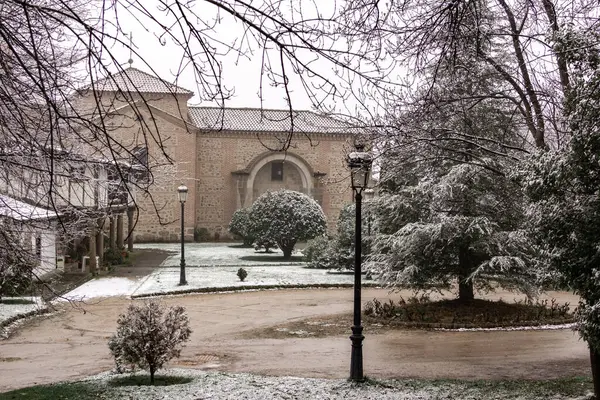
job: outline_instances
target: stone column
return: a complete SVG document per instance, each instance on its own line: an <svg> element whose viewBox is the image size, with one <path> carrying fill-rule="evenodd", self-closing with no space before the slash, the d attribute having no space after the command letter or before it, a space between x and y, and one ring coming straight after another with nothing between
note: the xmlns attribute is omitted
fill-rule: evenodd
<svg viewBox="0 0 600 400"><path fill-rule="evenodd" d="M97 269L96 258L97 253L96 248L96 228L93 223L89 237L89 249L88 256L89 254L89 259L87 264L89 272L95 273Z"/></svg>
<svg viewBox="0 0 600 400"><path fill-rule="evenodd" d="M123 233L123 214L118 214L117 217L117 224L116 228L117 230L116 234L117 248L119 250L123 249L124 242Z"/></svg>
<svg viewBox="0 0 600 400"><path fill-rule="evenodd" d="M116 234L115 217L111 215L109 218L110 223L109 224L109 241L111 251L116 249Z"/></svg>
<svg viewBox="0 0 600 400"><path fill-rule="evenodd" d="M127 210L128 226L127 246L127 250L130 252L134 251L133 250L133 246L134 216L134 208L130 206Z"/></svg>
<svg viewBox="0 0 600 400"><path fill-rule="evenodd" d="M324 207L323 200L323 186L322 181L326 173L325 173L317 171L313 173L313 193L311 194L314 200L322 207Z"/></svg>
<svg viewBox="0 0 600 400"><path fill-rule="evenodd" d="M241 170L243 171L236 171L231 174L235 177L236 187L236 209L244 208L245 204L247 204L246 196L247 194L247 182L249 174L248 172Z"/></svg>
<svg viewBox="0 0 600 400"><path fill-rule="evenodd" d="M100 268L104 263L104 231L103 226L104 228L105 219L101 217L98 221L98 232L96 236L96 250L99 257L99 265L96 267Z"/></svg>

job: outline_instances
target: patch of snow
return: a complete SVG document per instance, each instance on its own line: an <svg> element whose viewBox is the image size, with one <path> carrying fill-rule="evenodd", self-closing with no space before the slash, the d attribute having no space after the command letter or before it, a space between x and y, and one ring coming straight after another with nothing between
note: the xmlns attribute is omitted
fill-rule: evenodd
<svg viewBox="0 0 600 400"><path fill-rule="evenodd" d="M185 255L186 266L253 266L269 264L291 264L283 259L281 250L273 249L273 253L258 252L251 248L246 248L238 247L239 243L185 243ZM180 264L180 244L172 243L145 243L134 245L134 249L152 249L165 250L174 253L163 262L160 266L173 267L178 267ZM254 256L267 257L272 261L265 261L243 260L242 257L251 257ZM301 255L296 252L293 255Z"/></svg>
<svg viewBox="0 0 600 400"><path fill-rule="evenodd" d="M8 304L0 303L0 323L15 318L27 315L34 312L44 310L46 307L41 297L11 297L7 299L15 299L28 300L34 302L31 304ZM10 332L20 321L17 321L0 329L0 338L7 337Z"/></svg>
<svg viewBox="0 0 600 400"><path fill-rule="evenodd" d="M242 283L237 276L238 266L190 267L186 267L186 279L188 284L184 286L179 286L180 268L166 267L158 269L148 276L145 280L133 294L138 295L155 293L174 292L185 290L211 288L217 289L219 288L265 286L279 286L333 284L353 284L353 275L341 275L329 274L324 270L310 269L295 265L271 265L263 266L245 267L249 274Z"/></svg>
<svg viewBox="0 0 600 400"><path fill-rule="evenodd" d="M541 330L549 330L572 329L576 327L576 323L567 323L569 324L546 325L530 326L508 327L477 328L458 328L454 329L442 328L437 328L433 330L444 331L469 332L474 331L518 331Z"/></svg>
<svg viewBox="0 0 600 400"><path fill-rule="evenodd" d="M119 296L130 296L140 284L141 280L133 280L128 278L116 277L100 277L86 282L77 288L65 294L60 300L82 301L92 298Z"/></svg>
<svg viewBox="0 0 600 400"><path fill-rule="evenodd" d="M347 380L288 377L272 377L247 374L236 374L184 369L160 370L156 375L186 377L193 380L189 383L165 386L138 385L126 386L110 386L110 380L121 376L107 372L88 378L85 382L95 386L111 399L143 399L147 400L170 399L186 400L209 399L213 400L236 399L254 400L273 399L307 399L338 400L351 398L365 400L431 400L435 399L444 400L457 399L472 400L485 398L489 400L496 400L508 398L527 400L537 398L525 393L510 392L500 389L495 393L477 387L451 382L439 382L426 385L410 380L388 380L358 385ZM578 400L582 397L560 397L564 400ZM144 375L148 374L137 372Z"/></svg>
<svg viewBox="0 0 600 400"><path fill-rule="evenodd" d="M28 204L5 195L0 195L0 215L8 217L18 221L27 221L56 218L58 215L56 212L40 207Z"/></svg>
<svg viewBox="0 0 600 400"><path fill-rule="evenodd" d="M32 304L8 304L0 303L0 322L1 322L15 316L25 314L37 310L41 309L45 307L41 298L39 297L14 297L6 298L3 299L18 299L32 301Z"/></svg>

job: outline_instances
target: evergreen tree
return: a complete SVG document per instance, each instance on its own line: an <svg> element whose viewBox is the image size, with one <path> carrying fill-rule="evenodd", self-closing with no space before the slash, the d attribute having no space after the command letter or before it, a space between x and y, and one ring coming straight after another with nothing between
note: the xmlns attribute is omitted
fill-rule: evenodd
<svg viewBox="0 0 600 400"><path fill-rule="evenodd" d="M572 30L567 30L563 36L556 38L556 46L565 49L572 49L568 54L568 60L572 70L572 87L566 99L565 107L571 133L569 146L562 151L544 152L534 155L519 173L532 203L528 211L528 222L531 237L543 248L544 259L564 275L565 282L581 299L577 311L578 323L577 327L581 336L589 344L596 399L600 396L600 372L597 367L600 357L600 157L600 51L594 44L599 40Z"/></svg>
<svg viewBox="0 0 600 400"><path fill-rule="evenodd" d="M439 87L435 93L428 93L425 101L418 108L399 116L399 120L411 122L402 126L402 134L388 140L382 174L382 195L378 202L378 224L381 234L375 241L369 265L380 272L384 281L390 285L420 290L448 289L458 282L458 297L462 300L473 300L475 290L492 290L498 285L510 290L521 291L531 296L536 295L541 273L533 259L534 252L519 224L523 216L522 195L518 186L506 176L518 157L515 153L522 145L519 135L520 120L513 117L514 105L502 97L490 98L489 93L502 91L502 85L492 70L477 63L476 52L465 47L462 56L448 61L444 66L443 76L438 69ZM482 46L478 38L471 46ZM466 67L471 72L462 74Z"/></svg>

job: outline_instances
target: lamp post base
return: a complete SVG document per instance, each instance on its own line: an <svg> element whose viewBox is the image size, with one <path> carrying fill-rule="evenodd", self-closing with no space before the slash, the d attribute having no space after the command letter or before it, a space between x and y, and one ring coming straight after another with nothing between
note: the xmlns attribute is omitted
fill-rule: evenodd
<svg viewBox="0 0 600 400"><path fill-rule="evenodd" d="M187 283L185 272L185 265L182 260L182 264L180 267L180 279L179 286L183 286L188 284Z"/></svg>
<svg viewBox="0 0 600 400"><path fill-rule="evenodd" d="M350 379L353 381L360 382L364 381L363 368L362 343L364 339L364 335L362 335L363 327L359 325L360 326L352 326L352 334L350 338L352 342L351 363L350 370Z"/></svg>

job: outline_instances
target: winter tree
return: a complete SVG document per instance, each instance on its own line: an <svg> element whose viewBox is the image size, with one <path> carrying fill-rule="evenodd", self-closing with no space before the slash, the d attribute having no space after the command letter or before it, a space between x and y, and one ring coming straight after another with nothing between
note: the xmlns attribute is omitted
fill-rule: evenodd
<svg viewBox="0 0 600 400"><path fill-rule="evenodd" d="M565 103L571 136L569 146L561 151L541 152L534 155L519 173L532 204L528 211L529 233L544 251L543 261L548 262L564 275L565 283L581 298L577 311L579 334L589 344L596 399L600 397L600 269L599 265L600 221L600 124L600 36L572 28L556 40L556 46L562 48L576 48L577 51L569 52L567 60L572 72L572 86Z"/></svg>
<svg viewBox="0 0 600 400"><path fill-rule="evenodd" d="M274 241L283 252L284 258L289 259L297 242L308 240L325 233L326 229L326 221L325 216L320 206L315 200L304 194L299 192L284 189L276 191L268 191L256 199L251 208L249 219L249 233L259 241Z"/></svg>
<svg viewBox="0 0 600 400"><path fill-rule="evenodd" d="M501 89L503 84L485 64L466 64L479 71L476 81L462 75L464 62L441 63L437 74L441 84L431 93L427 93L423 105L399 115L399 121L414 117L413 123L402 126L406 134L388 138L382 168L382 193L374 208L377 215L379 234L374 242L369 266L380 272L383 280L391 286L411 288L418 290L449 289L457 285L459 300L472 300L476 290L486 291L498 286L535 296L538 283L538 270L533 262L533 251L519 225L523 216L521 189L506 176L519 151L519 119L513 119L515 105L504 98L490 99L479 94ZM473 52L467 47L462 50L466 58Z"/></svg>
<svg viewBox="0 0 600 400"><path fill-rule="evenodd" d="M191 333L189 326L189 320L184 307L176 306L166 308L157 301L149 301L140 305L130 304L126 312L120 316L117 322L117 332L111 337L108 345L115 359L118 369L127 364L149 370L151 383L154 384L154 378L155 372L171 359L180 355L184 342L188 341Z"/></svg>
<svg viewBox="0 0 600 400"><path fill-rule="evenodd" d="M18 225L10 219L0 219L0 302L3 296L8 295L18 294L31 284L34 261L30 253L24 250L19 236L20 230Z"/></svg>
<svg viewBox="0 0 600 400"><path fill-rule="evenodd" d="M561 36L569 25L578 26L583 32L597 32L600 22L597 16L597 2L592 0L579 1L561 0L522 1L490 0L460 0L449 2L430 0L403 0L384 3L367 0L349 0L342 5L342 32L356 43L361 42L360 50L385 57L387 70L406 70L397 75L407 77L393 84L383 85L373 88L366 84L362 88L364 101L376 103L373 120L380 126L395 128L380 117L409 104L417 104L422 98L421 93L432 93L439 84L438 76L439 67L446 63L456 63L461 65L463 75L469 78L477 74L481 65L492 70L504 83L500 89L478 93L477 99L503 99L512 103L521 119L531 145L542 148L563 146L567 132L562 113L562 101L571 84L566 59L570 48L553 46L553 38ZM469 51L471 59L478 60L475 64L465 63L465 48ZM451 101L468 98L457 95Z"/></svg>
<svg viewBox="0 0 600 400"><path fill-rule="evenodd" d="M98 203L82 208L80 200L65 194L65 188L80 185L88 188L85 196L94 199L108 180L97 172L103 169L111 178L111 188L118 188L118 198L133 199L132 193L149 197L156 213L164 205L154 203L151 190L154 166L174 164L173 156L164 152L162 131L152 116L145 118L150 110L139 90L114 77L127 68L119 48L130 54L141 67L155 73L152 63L145 58L129 31L151 32L153 39L142 46L160 48L168 42L179 48L180 59L174 61L172 81L176 81L185 72L191 72L197 79L197 100L223 107L236 90L227 83L223 67L228 53L249 58L255 50L262 55L262 67L255 79L258 103L263 104L263 87L274 87L286 100L293 121L294 98L289 82L297 81L316 108L320 108L326 98L340 98L341 88L313 64L316 53L324 59L328 70L347 67L338 57L345 50L331 47L331 41L323 36L326 19L314 17L296 8L289 14L279 8L280 2L267 1L260 5L241 3L234 1L217 2L207 1L198 2L176 1L169 3L141 1L110 1L89 2L78 0L51 2L40 0L7 0L0 4L0 175L0 192L58 213L57 228L64 242L74 244L99 229L98 222L107 215L107 207ZM120 105L130 107L134 114L131 123L139 126L139 136L144 148L157 148L157 161L146 166L139 162L138 154L118 140L114 132L115 98ZM294 134L293 130L282 135L275 150L287 150ZM105 84L117 88L114 99L105 99L100 92ZM78 102L84 94L92 101L84 107ZM12 248L6 247L1 254L11 254ZM135 179L141 169L145 179ZM233 34L225 38L222 31ZM31 252L24 246L21 252Z"/></svg>
<svg viewBox="0 0 600 400"><path fill-rule="evenodd" d="M240 236L243 240L244 245L251 246L254 242L254 237L250 235L248 230L249 226L249 220L250 208L242 208L244 209L239 209L234 212L232 219L229 225L229 230L232 234Z"/></svg>

